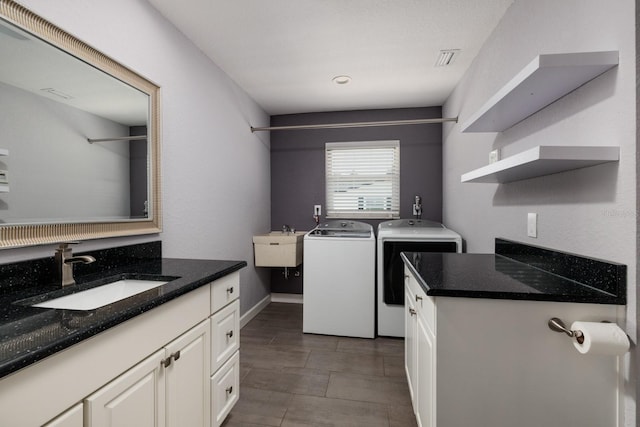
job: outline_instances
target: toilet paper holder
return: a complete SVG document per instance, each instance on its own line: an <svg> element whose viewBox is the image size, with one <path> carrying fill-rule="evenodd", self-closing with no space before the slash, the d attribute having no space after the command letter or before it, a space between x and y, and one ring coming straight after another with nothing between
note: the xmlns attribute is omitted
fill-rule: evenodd
<svg viewBox="0 0 640 427"><path fill-rule="evenodd" d="M555 317L548 320L548 327L552 330L556 332L562 333L566 333L570 338L575 338L578 343L581 344L584 342L584 336L582 331L578 330L571 330L567 328L565 324L561 319Z"/></svg>

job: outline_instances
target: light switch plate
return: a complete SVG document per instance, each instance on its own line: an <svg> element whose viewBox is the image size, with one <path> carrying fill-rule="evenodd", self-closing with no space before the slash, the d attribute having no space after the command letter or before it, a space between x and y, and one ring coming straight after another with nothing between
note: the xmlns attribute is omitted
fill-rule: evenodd
<svg viewBox="0 0 640 427"><path fill-rule="evenodd" d="M528 237L538 238L537 237L537 213L528 213L527 222L527 233Z"/></svg>

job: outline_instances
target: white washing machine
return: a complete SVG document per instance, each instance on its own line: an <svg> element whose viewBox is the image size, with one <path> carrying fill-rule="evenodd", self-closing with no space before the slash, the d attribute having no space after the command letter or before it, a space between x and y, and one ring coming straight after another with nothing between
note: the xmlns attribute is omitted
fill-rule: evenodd
<svg viewBox="0 0 640 427"><path fill-rule="evenodd" d="M462 252L462 240L460 235L437 222L418 219L400 219L380 223L378 227L377 248L377 327L379 336L404 337L404 266L400 256L400 252Z"/></svg>
<svg viewBox="0 0 640 427"><path fill-rule="evenodd" d="M304 236L303 291L303 332L330 335L369 338L375 338L375 238L372 226L363 222L334 220L323 223Z"/></svg>

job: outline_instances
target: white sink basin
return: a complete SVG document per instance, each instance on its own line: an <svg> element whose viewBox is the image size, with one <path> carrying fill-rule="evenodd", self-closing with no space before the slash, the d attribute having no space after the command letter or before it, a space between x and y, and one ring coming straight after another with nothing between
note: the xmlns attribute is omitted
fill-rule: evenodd
<svg viewBox="0 0 640 427"><path fill-rule="evenodd" d="M306 231L287 232L273 231L267 234L257 235L253 235L254 250L256 267L296 267L302 263L303 251L303 239Z"/></svg>
<svg viewBox="0 0 640 427"><path fill-rule="evenodd" d="M116 302L162 285L169 282L164 281L129 279L123 279L117 281L76 293L53 299L45 302L32 305L33 307L76 310L92 310Z"/></svg>

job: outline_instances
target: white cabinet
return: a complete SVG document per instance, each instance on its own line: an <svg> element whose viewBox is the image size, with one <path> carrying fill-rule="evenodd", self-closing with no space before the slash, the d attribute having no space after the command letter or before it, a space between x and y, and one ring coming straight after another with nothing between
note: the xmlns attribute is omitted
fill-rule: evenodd
<svg viewBox="0 0 640 427"><path fill-rule="evenodd" d="M570 426L595 427L620 425L618 402L623 398L623 380L618 357L578 353L568 336L548 330L547 321L554 316L570 324L575 320L594 321L615 321L623 318L624 307L615 305L433 296L426 295L408 269L406 273L407 313L412 307L417 314L406 316L408 334L406 365L418 425L422 427L477 426L508 427Z"/></svg>
<svg viewBox="0 0 640 427"><path fill-rule="evenodd" d="M0 383L0 424L15 427L42 425L48 427L114 426L190 426L219 426L237 400L239 393L239 272L234 272L142 314L2 379ZM24 401L38 402L38 411L24 411ZM224 399L219 398L214 384L220 384Z"/></svg>
<svg viewBox="0 0 640 427"><path fill-rule="evenodd" d="M210 398L208 381L209 365L209 321L204 321L143 361L89 397L85 401L86 427L115 427L132 426L139 427L178 426L209 427L209 407L208 402Z"/></svg>
<svg viewBox="0 0 640 427"><path fill-rule="evenodd" d="M211 392L211 426L216 427L220 426L239 398L239 335L240 331L239 322L240 313L239 296L240 291L239 280L239 274L235 273L213 283L211 289L211 306L212 310L211 323L211 373L209 385Z"/></svg>
<svg viewBox="0 0 640 427"><path fill-rule="evenodd" d="M83 403L78 403L72 407L49 422L43 425L43 427L83 427Z"/></svg>

